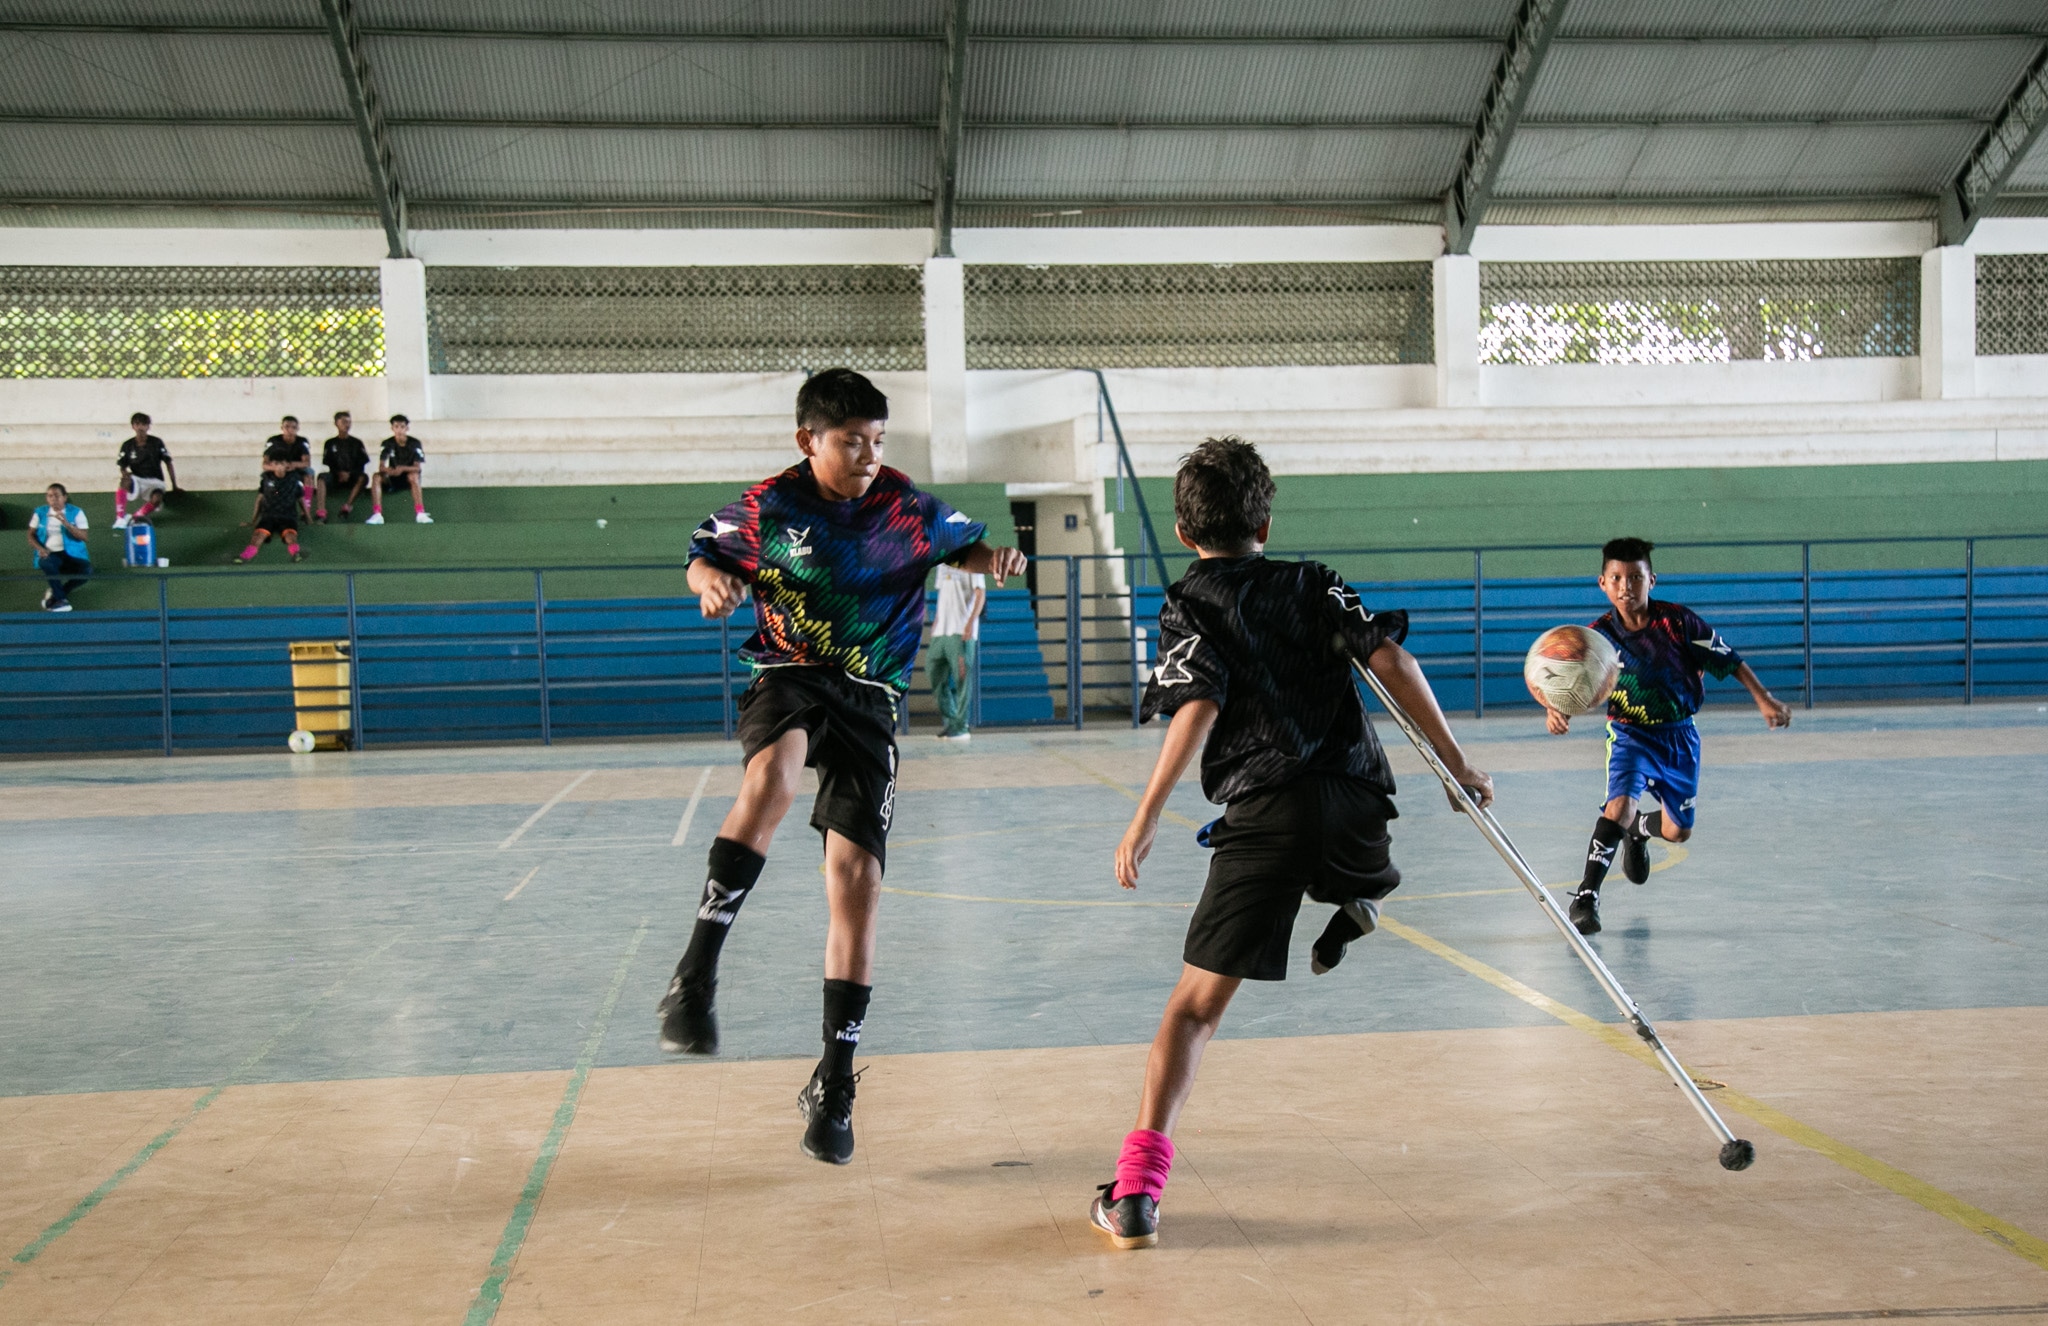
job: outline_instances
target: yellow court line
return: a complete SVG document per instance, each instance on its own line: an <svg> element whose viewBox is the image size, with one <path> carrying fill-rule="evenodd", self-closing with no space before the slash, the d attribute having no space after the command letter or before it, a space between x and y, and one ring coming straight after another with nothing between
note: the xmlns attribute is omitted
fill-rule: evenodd
<svg viewBox="0 0 2048 1326"><path fill-rule="evenodd" d="M2048 1242L1737 1090L1727 1086L1716 1099L1793 1141L2048 1270ZM1662 1072L1653 1055L1635 1036L1616 1025L1601 1022L1424 933L1383 915L1379 927L1441 958L1568 1025L1587 1033Z"/></svg>

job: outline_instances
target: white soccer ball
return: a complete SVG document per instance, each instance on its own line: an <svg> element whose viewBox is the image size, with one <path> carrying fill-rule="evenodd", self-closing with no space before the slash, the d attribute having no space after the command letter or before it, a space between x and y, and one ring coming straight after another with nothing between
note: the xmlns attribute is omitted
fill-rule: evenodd
<svg viewBox="0 0 2048 1326"><path fill-rule="evenodd" d="M1549 708L1569 716L1588 714L1603 709L1618 679L1619 659L1613 644L1602 634L1586 626L1568 625L1548 629L1534 642L1525 658L1524 680L1532 696Z"/></svg>
<svg viewBox="0 0 2048 1326"><path fill-rule="evenodd" d="M304 754L313 752L316 746L316 740L313 733L303 729L292 731L288 739L288 748L295 753Z"/></svg>

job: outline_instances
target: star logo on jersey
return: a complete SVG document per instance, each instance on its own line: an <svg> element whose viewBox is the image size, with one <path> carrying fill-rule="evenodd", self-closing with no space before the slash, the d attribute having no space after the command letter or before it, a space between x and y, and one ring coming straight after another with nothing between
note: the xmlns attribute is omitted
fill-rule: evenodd
<svg viewBox="0 0 2048 1326"><path fill-rule="evenodd" d="M813 554L814 548L808 543L813 527L807 527L800 530L793 527L785 527L785 533L789 546L788 555L792 557L807 556Z"/></svg>
<svg viewBox="0 0 2048 1326"><path fill-rule="evenodd" d="M1193 653L1201 641L1200 635L1190 635L1168 647L1161 656L1155 678L1160 686L1169 687L1194 684L1196 680L1189 667Z"/></svg>
<svg viewBox="0 0 2048 1326"><path fill-rule="evenodd" d="M1356 613L1363 621L1371 622L1375 615L1365 609L1358 595L1347 585L1333 585L1328 590L1329 594L1338 601L1341 610Z"/></svg>
<svg viewBox="0 0 2048 1326"><path fill-rule="evenodd" d="M969 523L969 519L965 514L955 511L945 518L944 523L955 524L964 524Z"/></svg>

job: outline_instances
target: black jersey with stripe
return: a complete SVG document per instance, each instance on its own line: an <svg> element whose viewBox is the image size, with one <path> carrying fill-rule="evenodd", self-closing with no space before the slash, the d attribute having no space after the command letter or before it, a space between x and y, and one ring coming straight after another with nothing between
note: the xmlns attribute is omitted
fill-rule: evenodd
<svg viewBox="0 0 2048 1326"><path fill-rule="evenodd" d="M1277 561L1255 554L1234 558L1203 558L1167 591L1161 612L1158 660L1143 697L1141 716L1146 721L1200 698L1217 702L1220 713L1202 756L1202 790L1211 802L1228 803L1311 773L1358 778L1386 797L1396 790L1391 770L1370 721L1347 657L1335 648L1335 637L1362 662L1384 643L1403 641L1408 628L1405 611L1371 612L1335 571L1317 562Z"/></svg>

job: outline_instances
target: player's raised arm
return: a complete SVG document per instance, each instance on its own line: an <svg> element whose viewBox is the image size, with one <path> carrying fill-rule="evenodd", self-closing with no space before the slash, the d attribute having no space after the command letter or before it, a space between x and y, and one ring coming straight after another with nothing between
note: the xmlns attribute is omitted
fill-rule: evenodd
<svg viewBox="0 0 2048 1326"><path fill-rule="evenodd" d="M1013 547L989 545L985 542L976 542L959 555L954 564L967 572L992 576L1000 587L1008 577L1024 574L1029 561L1021 551Z"/></svg>
<svg viewBox="0 0 2048 1326"><path fill-rule="evenodd" d="M1418 661L1402 646L1390 640L1382 644L1366 661L1369 668L1425 735L1448 770L1460 785L1465 787L1482 809L1490 805L1494 796L1491 776L1470 764L1450 728ZM1452 798L1452 809L1460 809Z"/></svg>

